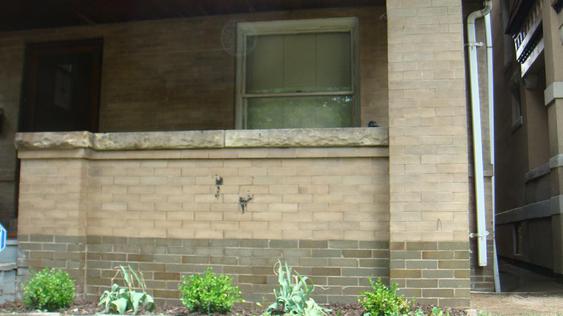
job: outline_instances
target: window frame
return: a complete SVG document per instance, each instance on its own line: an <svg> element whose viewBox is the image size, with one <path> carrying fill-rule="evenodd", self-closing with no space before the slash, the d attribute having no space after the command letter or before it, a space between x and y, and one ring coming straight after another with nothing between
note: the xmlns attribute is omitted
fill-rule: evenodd
<svg viewBox="0 0 563 316"><path fill-rule="evenodd" d="M360 126L360 91L358 29L358 19L355 17L340 17L336 18L330 18L295 20L260 21L258 22L237 22L236 77L235 127L237 129L247 129L246 113L246 99L254 97L282 97L346 95L352 95L352 117L353 127ZM246 45L248 36L265 35L273 35L319 33L330 33L333 32L349 32L351 41L350 45L351 53L351 91L321 92L302 92L282 93L250 94L246 93L246 75L247 49Z"/></svg>

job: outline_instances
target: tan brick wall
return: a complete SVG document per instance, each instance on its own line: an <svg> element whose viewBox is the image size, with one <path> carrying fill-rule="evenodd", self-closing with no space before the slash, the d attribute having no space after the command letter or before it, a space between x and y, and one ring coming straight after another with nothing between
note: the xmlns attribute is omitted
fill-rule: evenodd
<svg viewBox="0 0 563 316"><path fill-rule="evenodd" d="M461 1L427 1L415 0L411 1L392 1L387 4L389 53L390 183L391 239L399 241L410 240L468 240L468 185L467 131Z"/></svg>
<svg viewBox="0 0 563 316"><path fill-rule="evenodd" d="M384 6L369 7L244 14L101 25L0 33L0 108L4 109L6 116L0 136L0 214L0 218L15 217L15 175L16 161L13 140L17 127L23 71L25 42L34 42L66 40L100 37L104 39L100 112L100 131L190 130L195 129L234 129L235 61L233 47L236 21L299 19L348 16L355 16L359 18L360 71L361 113L362 126L373 120L387 127L387 40L386 21L381 18L385 12Z"/></svg>
<svg viewBox="0 0 563 316"><path fill-rule="evenodd" d="M397 283L401 289L400 292L409 297L416 297L416 301L422 304L430 304L434 305L468 307L470 295L469 282L470 275L468 243L451 241L439 242L418 242L391 242L390 247L390 277L392 281Z"/></svg>
<svg viewBox="0 0 563 316"><path fill-rule="evenodd" d="M404 293L422 302L446 305L468 306L470 282L469 263L468 224L469 195L467 141L467 125L461 0L436 1L410 0L409 1L387 1L389 74L389 96L390 242L390 280L400 284Z"/></svg>
<svg viewBox="0 0 563 316"><path fill-rule="evenodd" d="M100 116L100 131L180 130L203 129L234 129L235 61L233 50L236 22L250 21L354 16L359 18L360 71L362 114L362 126L366 125L368 121L375 120L387 126L387 45L385 20L380 17L386 12L383 6L370 7L329 9L214 16L197 18L150 21L5 33L0 35L0 67L8 76L1 75L0 106L6 103L10 110L18 107L25 43L98 37L104 38ZM15 125L18 113L10 111L10 122Z"/></svg>
<svg viewBox="0 0 563 316"><path fill-rule="evenodd" d="M90 236L83 238L47 235L19 235L20 248L27 259L26 263L33 269L49 266L66 269L79 282L79 295L96 302L101 293L109 287L115 274L114 266L127 264L142 272L149 291L155 298L159 306L166 304L178 305L179 293L177 289L180 278L186 275L203 272L210 266L215 272L229 275L240 288L245 300L263 303L265 307L273 301L273 289L278 286L277 278L274 274L274 266L278 259L282 259L303 275L307 275L316 286L313 296L318 303L351 303L357 301L357 296L363 291L369 290L369 277L380 277L386 282L389 274L389 243L385 241L329 240L320 241L302 240L250 239L221 239L130 238L124 237Z"/></svg>
<svg viewBox="0 0 563 316"><path fill-rule="evenodd" d="M387 281L389 276L388 175L387 151L383 148L252 148L236 149L92 152L85 150L22 151L19 236L23 263L35 270L45 266L64 268L77 279L80 294L94 300L109 284L114 273L111 268L121 264L130 264L144 273L149 289L160 303L178 303L177 283L183 275L201 272L208 267L231 276L241 288L247 300L262 302L271 301L276 278L273 274L273 264L281 257L320 286L315 291L315 298L322 303L353 303L361 291L369 290L369 277L380 277ZM244 214L239 210L238 199L248 193L255 195ZM219 198L215 197L215 176L223 177Z"/></svg>
<svg viewBox="0 0 563 316"><path fill-rule="evenodd" d="M21 163L19 202L18 233L33 232L48 232L62 236L85 236L86 230L87 201L86 199L88 187L87 178L87 161L81 160L26 160Z"/></svg>
<svg viewBox="0 0 563 316"><path fill-rule="evenodd" d="M318 158L266 158L273 151L253 149L253 155L260 158L236 159L143 159L143 152L122 152L121 160L111 160L119 152L97 154L96 160L64 159L23 159L21 168L20 217L19 233L26 234L55 233L59 235L77 236L85 232L90 235L141 237L197 238L224 239L222 238L345 240L388 240L388 167L386 157L323 157L322 149L310 149ZM238 200L248 194L254 195L243 215ZM224 183L216 199L215 176L222 176ZM226 155L233 154L237 150L227 150Z"/></svg>

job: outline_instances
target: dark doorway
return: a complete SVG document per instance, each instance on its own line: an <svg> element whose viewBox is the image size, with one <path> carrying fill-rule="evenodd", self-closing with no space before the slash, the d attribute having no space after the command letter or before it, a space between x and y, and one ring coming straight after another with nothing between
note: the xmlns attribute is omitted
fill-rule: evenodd
<svg viewBox="0 0 563 316"><path fill-rule="evenodd" d="M27 44L25 68L21 113L20 132L69 131L79 131L83 130L95 132L98 127L98 114L101 68L102 39L89 39L84 40Z"/></svg>

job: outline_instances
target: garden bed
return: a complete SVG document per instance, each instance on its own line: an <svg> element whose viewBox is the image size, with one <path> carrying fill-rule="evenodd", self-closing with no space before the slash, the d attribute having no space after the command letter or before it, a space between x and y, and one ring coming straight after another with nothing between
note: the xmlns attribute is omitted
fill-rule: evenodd
<svg viewBox="0 0 563 316"><path fill-rule="evenodd" d="M97 303L93 302L78 301L70 307L57 313L43 313L27 309L21 302L13 302L0 305L0 316L11 315L9 316L20 315L39 315L43 316L48 315L93 315L101 313L101 309L97 306ZM359 316L363 314L364 310L359 304L332 304L325 306L333 310L329 315L352 316ZM233 308L232 312L226 315L237 315L242 316L259 315L264 312L265 307L249 304L236 304ZM153 314L157 315L180 316L196 316L205 314L191 313L183 306L172 306L165 308L158 308ZM466 312L460 309L447 309L451 316L465 316ZM425 305L418 305L426 314L430 314L433 306Z"/></svg>

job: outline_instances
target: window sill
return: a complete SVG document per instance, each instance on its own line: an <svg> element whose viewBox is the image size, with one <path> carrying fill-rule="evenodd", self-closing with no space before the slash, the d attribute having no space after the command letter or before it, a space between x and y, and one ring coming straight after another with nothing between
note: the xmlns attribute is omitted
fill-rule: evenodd
<svg viewBox="0 0 563 316"><path fill-rule="evenodd" d="M105 133L71 132L18 133L15 140L16 148L20 150L86 149L98 151L137 150L197 149L240 148L280 148L313 147L388 147L388 132L386 128L376 127L374 128L341 128L295 129L245 130L218 130L150 132Z"/></svg>

